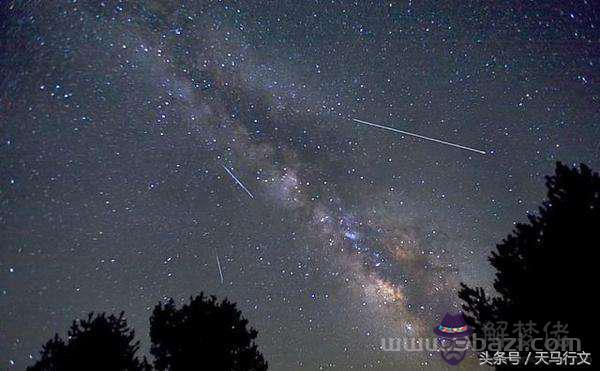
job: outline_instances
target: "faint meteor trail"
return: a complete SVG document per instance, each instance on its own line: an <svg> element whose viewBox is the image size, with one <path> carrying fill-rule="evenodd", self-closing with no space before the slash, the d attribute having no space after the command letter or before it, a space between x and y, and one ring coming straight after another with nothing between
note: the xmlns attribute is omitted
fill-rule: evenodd
<svg viewBox="0 0 600 371"><path fill-rule="evenodd" d="M224 283L224 279L221 266L220 263L219 257L215 250L216 255L216 259L219 272L221 283L222 284Z"/></svg>
<svg viewBox="0 0 600 371"><path fill-rule="evenodd" d="M360 123L391 131L392 131L419 138L447 145L462 149L467 150L485 155L487 152L480 150L461 145L429 137L401 130L386 126L376 124L354 118L353 120Z"/></svg>
<svg viewBox="0 0 600 371"><path fill-rule="evenodd" d="M222 165L221 165L225 170L235 181L251 198L255 198L254 197L252 194L242 183L226 166Z"/></svg>

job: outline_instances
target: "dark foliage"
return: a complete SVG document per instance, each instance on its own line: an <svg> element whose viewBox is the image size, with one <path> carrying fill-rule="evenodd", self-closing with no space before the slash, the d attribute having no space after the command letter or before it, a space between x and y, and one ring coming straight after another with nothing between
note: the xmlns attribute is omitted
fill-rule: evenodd
<svg viewBox="0 0 600 371"><path fill-rule="evenodd" d="M155 358L155 369L160 370L178 371L183 370L236 371L266 371L268 366L254 342L257 336L257 331L247 327L248 321L242 317L235 303L224 300L218 304L214 295L207 299L202 293L179 309L175 307L173 300L156 306L150 320L151 325L150 334L152 342L151 351ZM122 313L117 317L89 313L87 320L75 321L70 329L66 342L57 335L43 346L40 360L27 369L31 371L136 371L140 370L147 371L152 369L145 359L141 360L136 356L140 343L134 340L134 331L129 329Z"/></svg>
<svg viewBox="0 0 600 371"><path fill-rule="evenodd" d="M218 304L214 295L207 299L201 294L179 309L175 307L173 300L165 304L156 306L150 321L151 327L150 334L152 343L151 352L155 359L154 367L158 370L168 370L172 371L189 370L233 371L258 371L267 369L267 365L254 342L258 332L252 328L247 329L248 321L242 317L235 304L225 300ZM196 367L200 363L202 367Z"/></svg>
<svg viewBox="0 0 600 371"><path fill-rule="evenodd" d="M96 371L125 371L150 370L145 360L141 361L137 358L136 353L139 347L139 342L134 342L134 331L128 328L122 312L119 317L113 315L107 316L103 314L95 315L91 312L86 319L73 322L66 341L60 338L58 334L44 345L41 354L41 358L35 365L28 367L28 371L79 371L83 370Z"/></svg>
<svg viewBox="0 0 600 371"><path fill-rule="evenodd" d="M487 322L507 321L509 325L530 320L540 325L558 321L568 325L569 337L580 337L584 351L592 353L593 340L592 335L597 321L595 297L597 252L600 230L600 177L583 164L579 168L572 168L557 162L555 175L547 177L547 199L539 210L539 215L530 215L528 224L517 224L513 232L499 244L488 260L497 271L493 286L499 295L491 297L481 288L472 288L463 284L459 296L464 302L463 308L468 319L482 337L482 326Z"/></svg>

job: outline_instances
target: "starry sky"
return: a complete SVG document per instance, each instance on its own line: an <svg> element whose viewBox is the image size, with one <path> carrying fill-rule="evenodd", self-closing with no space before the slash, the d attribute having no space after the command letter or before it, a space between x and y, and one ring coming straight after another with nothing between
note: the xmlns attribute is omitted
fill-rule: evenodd
<svg viewBox="0 0 600 371"><path fill-rule="evenodd" d="M536 211L544 196L544 176L553 172L555 162L586 163L600 170L599 6L590 0L465 2L425 1L129 1L3 1L0 9L0 368L21 370L35 361L42 344L56 332L64 335L71 321L91 311L124 312L147 350L148 319L155 304L171 296L181 303L201 291L234 300L259 333L257 342L272 370L444 368L437 354L380 351L381 337L428 336L443 314L460 308L456 293L460 281L489 287L493 274L485 257L519 220ZM479 149L486 155L356 123L355 118Z"/></svg>

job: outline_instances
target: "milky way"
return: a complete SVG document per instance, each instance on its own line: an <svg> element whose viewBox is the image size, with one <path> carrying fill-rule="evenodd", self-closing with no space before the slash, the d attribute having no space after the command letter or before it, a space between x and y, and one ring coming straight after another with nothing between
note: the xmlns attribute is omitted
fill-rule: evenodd
<svg viewBox="0 0 600 371"><path fill-rule="evenodd" d="M0 263L0 365L19 370L34 362L44 341L90 311L124 312L147 349L148 318L155 303L172 297L181 302L202 291L235 301L259 333L258 343L272 369L396 369L419 366L444 367L436 354L381 351L382 337L426 336L443 314L461 308L456 294L460 281L489 287L493 276L486 259L492 247L543 200L543 176L553 171L554 161L585 162L599 169L598 10L586 1L512 5L508 1L482 7L458 4L398 2L230 2L220 3L147 1L144 6L129 2L2 2L0 81L1 234ZM357 124L356 118L456 144L463 149Z"/></svg>

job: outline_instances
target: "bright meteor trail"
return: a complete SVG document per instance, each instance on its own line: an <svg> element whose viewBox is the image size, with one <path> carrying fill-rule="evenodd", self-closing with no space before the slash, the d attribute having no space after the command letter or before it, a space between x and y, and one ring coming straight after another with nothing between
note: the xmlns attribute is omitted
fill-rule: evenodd
<svg viewBox="0 0 600 371"><path fill-rule="evenodd" d="M222 166L225 170L235 181L251 198L255 198L254 197L251 193L241 182L226 166L222 165Z"/></svg>
<svg viewBox="0 0 600 371"><path fill-rule="evenodd" d="M376 127L383 129L392 131L419 138L451 146L462 149L467 150L485 155L487 153L481 150L475 149L465 146L449 142L433 138L428 137L421 135L404 131L390 127L376 124L361 120L357 119L352 119L356 122Z"/></svg>

